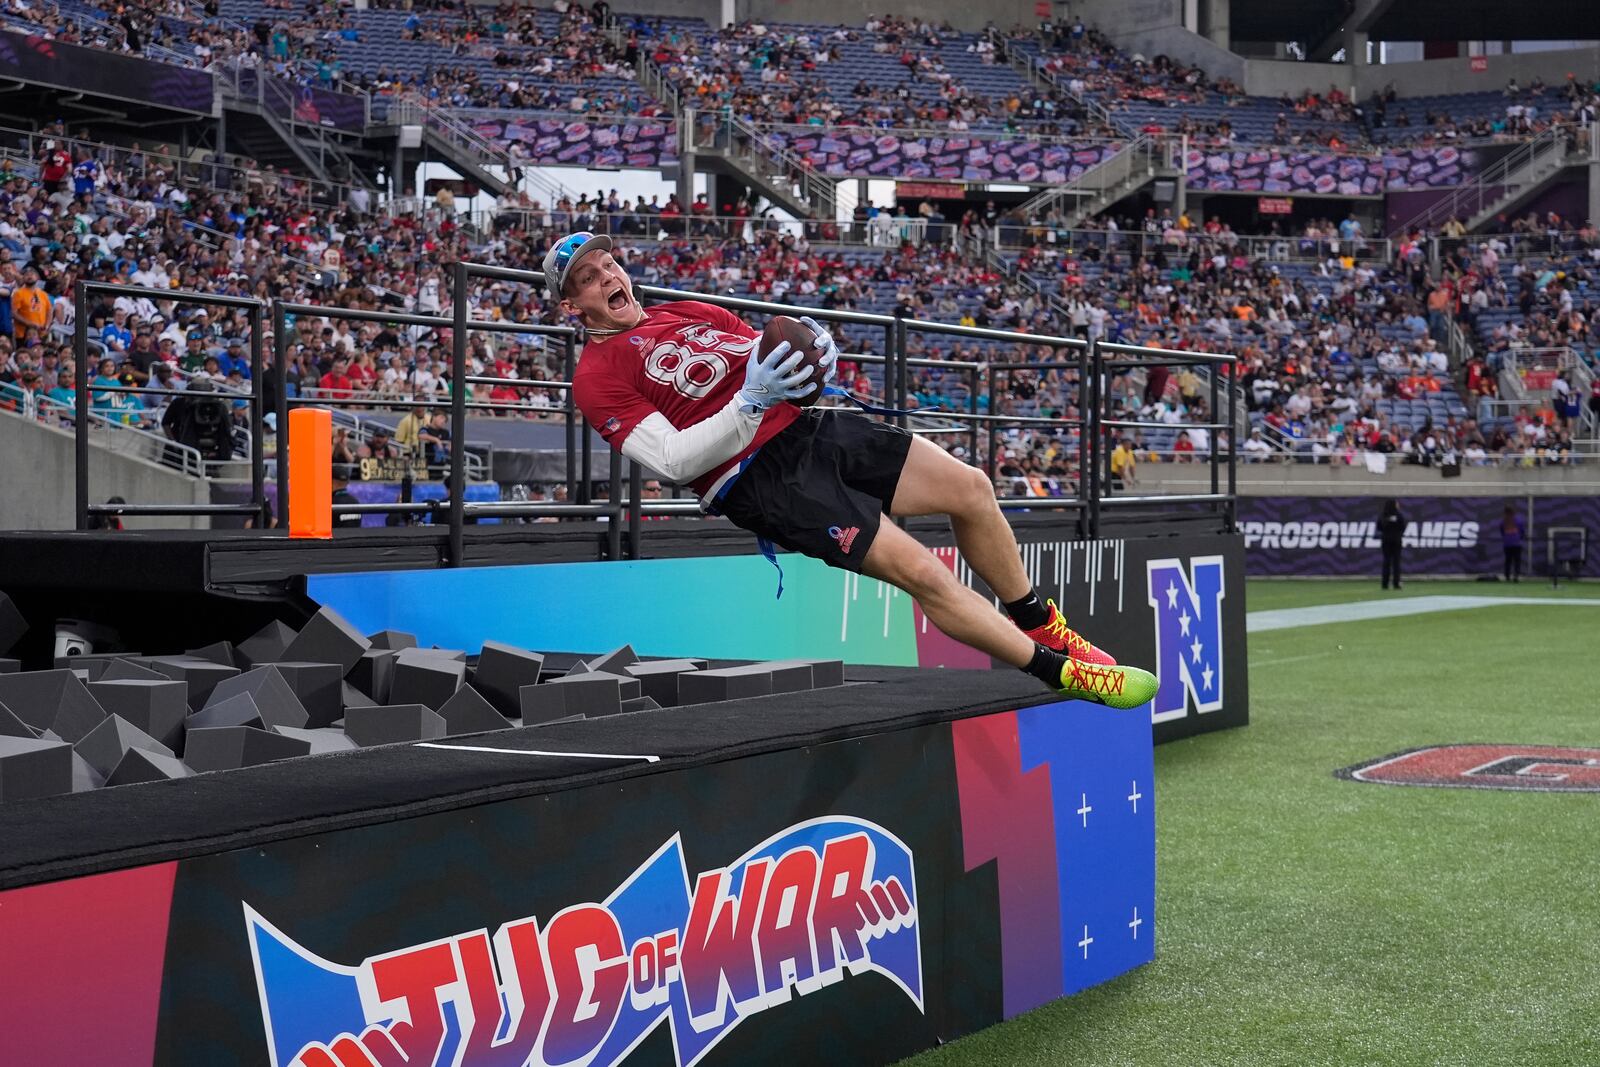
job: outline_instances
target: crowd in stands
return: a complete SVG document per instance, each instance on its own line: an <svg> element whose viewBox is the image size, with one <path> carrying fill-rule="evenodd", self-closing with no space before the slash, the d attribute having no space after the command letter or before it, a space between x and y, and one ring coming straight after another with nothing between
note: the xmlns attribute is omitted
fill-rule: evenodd
<svg viewBox="0 0 1600 1067"><path fill-rule="evenodd" d="M39 159L0 178L0 404L59 420L73 401L74 282L279 298L351 308L447 312L446 268L461 257L535 269L552 235L589 227L621 234L627 268L642 282L1034 333L1090 337L1240 356L1233 378L1251 418L1245 456L1359 463L1373 453L1421 462L1568 462L1586 398L1551 384L1552 402L1510 412L1498 394L1500 373L1514 349L1570 348L1589 363L1600 348L1600 310L1592 293L1600 246L1593 228L1517 219L1505 237L1476 240L1448 228L1443 277L1433 279L1421 241L1406 241L1386 260L1352 214L1248 241L1220 221L1166 215L1092 220L1089 234L1053 241L1051 218L1021 218L988 204L947 220L929 205L861 206L854 225L875 235L866 249L833 243L836 231L767 227L751 203L622 202L612 193L544 207L510 196L493 233L479 232L449 210L377 214L363 198L317 207L295 179L247 168L197 180L166 168L142 149L80 146L57 125ZM405 32L454 56L544 56L539 85L489 79L474 67L345 76L335 44L361 32L342 10L322 10L241 31L195 21L216 12L172 1L127 15L148 40L201 42L211 63L230 55L395 94L416 93L441 103L538 108L569 105L589 77L630 69L632 55L646 48L684 92L730 114L806 123L940 126L951 129L990 120L1081 131L1086 117L1076 98L1166 104L1180 123L1191 105L1242 101L1239 87L1164 60L1125 56L1080 23L1051 29L1046 66L1066 87L1048 95L995 99L966 89L941 52L958 47L971 63L993 64L989 42L915 20L875 17L862 28L804 30L747 24L705 35L647 21L625 26L627 49L587 51L605 14L568 4L551 26L508 7L440 17L437 6L406 15ZM92 409L104 419L181 436L164 397L111 392L111 385L219 392L242 428L251 376L248 317L138 293L90 301ZM449 396L448 331L308 317L293 317L286 375L292 392L402 404ZM1115 414L1161 427L1129 436L1125 450L1145 462L1186 462L1212 447L1210 381L1194 371L1121 374L1110 385ZM1046 495L1072 493L1078 465L1075 429L1003 430L994 464L1013 489ZM992 414L1074 418L1079 414L1077 369L1044 368L1005 374ZM470 371L537 382L562 377L562 351L533 337L474 335ZM1362 112L1336 92L1289 102L1285 136L1321 142L1325 125L1375 139L1389 124L1382 100ZM1042 363L1060 355L1045 344L983 344L911 333L907 354L937 360ZM1512 87L1515 133L1593 106L1593 89L1574 81L1561 89ZM472 294L474 316L556 324L560 314L530 286L483 282ZM965 373L924 367L911 376L909 402L920 409L963 409L972 388ZM865 47L904 70L900 84L841 83L827 72L845 45ZM450 444L422 409L396 432L398 447L439 460ZM555 413L558 392L476 385L472 398L518 404L533 417ZM1456 369L1445 352L1452 321L1473 330L1481 355ZM844 385L881 396L881 378L867 363L847 362ZM968 460L986 460L986 446L952 434L946 444ZM846 351L881 353L881 338L844 331ZM1428 122L1431 137L1477 137L1480 128ZM1547 241L1537 256L1517 255L1521 239Z"/></svg>
<svg viewBox="0 0 1600 1067"><path fill-rule="evenodd" d="M1086 97L1108 109L1121 126L1146 132L1185 134L1198 146L1217 146L1247 143L1353 150L1406 146L1424 147L1525 138L1560 124L1576 136L1593 121L1600 103L1600 79L1569 75L1558 88L1536 79L1524 86L1512 80L1502 93L1480 93L1415 106L1399 97L1392 84L1365 100L1356 100L1336 85L1272 99L1248 96L1239 84L1160 54L1152 57L1119 49L1109 38L1079 20L1045 23L1036 31L1015 31L1011 40L1041 49L1040 69L1077 97ZM1235 131L1241 115L1270 116L1270 130Z"/></svg>

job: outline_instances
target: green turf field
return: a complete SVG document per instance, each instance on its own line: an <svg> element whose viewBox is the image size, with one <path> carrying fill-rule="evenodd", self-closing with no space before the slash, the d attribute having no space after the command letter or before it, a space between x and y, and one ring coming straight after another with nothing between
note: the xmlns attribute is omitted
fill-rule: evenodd
<svg viewBox="0 0 1600 1067"><path fill-rule="evenodd" d="M1014 1064L1153 1067L1249 1064L1600 1065L1600 795L1380 786L1335 779L1334 769L1421 745L1456 742L1548 743L1600 747L1600 606L1511 605L1254 634L1250 643L1251 725L1157 748L1158 946L1156 962L1106 985L910 1060L915 1067ZM1381 597L1377 582L1249 582L1250 608L1280 608ZM1548 585L1415 582L1399 594L1548 594ZM1592 583L1560 594L1600 599Z"/></svg>

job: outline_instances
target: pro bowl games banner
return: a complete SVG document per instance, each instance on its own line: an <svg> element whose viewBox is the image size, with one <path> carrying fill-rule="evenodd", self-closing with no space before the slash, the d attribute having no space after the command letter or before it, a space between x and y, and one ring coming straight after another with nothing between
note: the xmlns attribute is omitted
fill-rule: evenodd
<svg viewBox="0 0 1600 1067"><path fill-rule="evenodd" d="M1155 956L1154 768L1148 727L1137 717L1077 702L1049 704L683 768L642 770L601 784L571 787L0 893L0 940L7 964L0 1013L8 1065L265 1065L269 1067L612 1067L618 1065L885 1064L1119 975ZM322 757L333 761L382 758L373 750Z"/></svg>
<svg viewBox="0 0 1600 1067"><path fill-rule="evenodd" d="M1524 555L1524 574L1546 574L1548 535L1555 530L1558 549L1564 554L1572 552L1580 535L1587 544L1586 561L1579 574L1592 577L1600 575L1600 496L1564 497L1418 497L1398 500L1407 524L1402 552L1402 575L1493 575L1501 572L1503 557L1501 526L1505 506L1510 503L1523 520L1527 534ZM1376 524L1385 499L1380 497L1246 497L1239 497L1238 514L1249 574L1264 576L1378 576L1381 571L1381 551Z"/></svg>
<svg viewBox="0 0 1600 1067"><path fill-rule="evenodd" d="M1056 184L1072 181L1116 153L1120 144L1043 142L1019 138L996 139L967 136L933 137L907 137L893 132L866 128L801 128L774 129L765 135L771 147L796 152L818 170L827 175L893 178L900 180L934 179L958 181L996 181L1035 184Z"/></svg>
<svg viewBox="0 0 1600 1067"><path fill-rule="evenodd" d="M528 151L530 165L588 167L653 168L677 162L678 155L675 123L667 119L632 122L607 121L591 122L581 118L566 120L557 118L487 119L479 115L472 118L473 127L480 134L492 140L521 143Z"/></svg>

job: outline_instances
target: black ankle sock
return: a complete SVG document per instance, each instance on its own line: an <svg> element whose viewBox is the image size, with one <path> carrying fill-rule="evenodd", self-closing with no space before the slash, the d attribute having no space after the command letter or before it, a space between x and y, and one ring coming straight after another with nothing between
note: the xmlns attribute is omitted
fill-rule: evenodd
<svg viewBox="0 0 1600 1067"><path fill-rule="evenodd" d="M1062 672L1068 661L1068 657L1052 650L1041 644L1036 644L1033 657L1027 666L1021 669L1039 679L1052 689L1060 689Z"/></svg>
<svg viewBox="0 0 1600 1067"><path fill-rule="evenodd" d="M1049 620L1049 607L1039 599L1036 592L1030 591L1028 595L1022 599L1005 603L1005 609L1014 622L1024 630L1033 630L1046 624Z"/></svg>

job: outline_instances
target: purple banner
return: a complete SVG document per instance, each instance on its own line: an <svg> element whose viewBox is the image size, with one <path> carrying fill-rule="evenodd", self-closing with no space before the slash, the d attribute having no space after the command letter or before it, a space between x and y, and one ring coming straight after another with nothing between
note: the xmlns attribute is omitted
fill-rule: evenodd
<svg viewBox="0 0 1600 1067"><path fill-rule="evenodd" d="M1400 509L1407 522L1401 567L1404 575L1491 575L1501 573L1503 558L1501 527L1504 506L1511 504L1526 523L1523 574L1548 575L1548 536L1552 528L1583 529L1587 558L1579 574L1600 577L1600 496L1532 497L1531 513L1527 496L1495 497L1400 497ZM1238 503L1239 527L1245 539L1247 571L1254 576L1379 576L1382 551L1377 536L1377 522L1385 497L1265 497L1241 496ZM1563 533L1558 540L1559 559L1570 558L1575 552L1575 537Z"/></svg>
<svg viewBox="0 0 1600 1067"><path fill-rule="evenodd" d="M0 31L0 78L141 102L204 114L212 111L214 78L210 73L9 31Z"/></svg>
<svg viewBox="0 0 1600 1067"><path fill-rule="evenodd" d="M1381 195L1384 191L1452 186L1466 179L1467 171L1461 150L1451 147L1394 150L1380 155L1352 155L1327 152L1305 152L1273 148L1255 148L1230 151L1189 150L1186 159L1189 187L1202 190L1339 195Z"/></svg>
<svg viewBox="0 0 1600 1067"><path fill-rule="evenodd" d="M911 180L926 179L1057 184L1074 180L1117 152L1119 145L1044 143L1022 139L983 139L967 136L912 138L870 129L834 128L813 133L800 130L773 131L765 136L770 146L795 152L816 169L828 175Z"/></svg>
<svg viewBox="0 0 1600 1067"><path fill-rule="evenodd" d="M520 142L527 148L530 165L587 167L652 168L676 162L678 157L675 123L667 121L591 123L581 120L529 119L523 122L514 118L505 120L474 120L473 127L479 134L492 140Z"/></svg>

